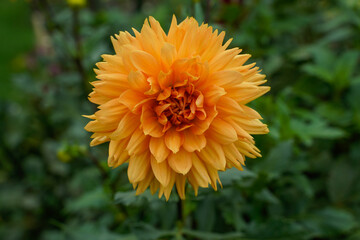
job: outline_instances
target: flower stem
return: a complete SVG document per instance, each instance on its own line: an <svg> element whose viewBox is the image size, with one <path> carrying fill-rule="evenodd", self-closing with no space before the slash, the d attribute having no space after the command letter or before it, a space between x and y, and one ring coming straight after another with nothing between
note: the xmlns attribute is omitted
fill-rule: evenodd
<svg viewBox="0 0 360 240"><path fill-rule="evenodd" d="M182 240L183 238L183 229L185 225L186 218L185 207L185 200L183 200L179 198L179 201L177 202L178 218L177 225L177 229L176 240Z"/></svg>
<svg viewBox="0 0 360 240"><path fill-rule="evenodd" d="M87 90L89 86L88 85L87 77L86 76L86 72L83 65L83 59L82 43L80 33L80 24L79 13L80 9L78 7L74 7L73 9L72 7L73 28L73 36L75 43L76 48L76 52L74 57L74 61L78 72L80 74L83 85L83 93L85 97L89 94Z"/></svg>

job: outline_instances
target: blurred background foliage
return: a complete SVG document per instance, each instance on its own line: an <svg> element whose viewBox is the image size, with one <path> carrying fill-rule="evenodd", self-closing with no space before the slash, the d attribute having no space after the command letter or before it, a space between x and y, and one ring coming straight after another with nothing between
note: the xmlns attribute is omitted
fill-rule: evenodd
<svg viewBox="0 0 360 240"><path fill-rule="evenodd" d="M360 37L360 1L356 0L221 0L135 0L26 0L1 0L0 5L0 71L2 75L0 93L0 239L80 240L115 239L133 240L140 239L312 239L317 240L334 239L360 240L360 71L359 67ZM94 80L93 67L103 53L113 53L109 36L124 30L131 31L131 27L140 28L145 18L151 14L167 29L173 13L181 20L192 15L200 22L204 21L221 30L226 30L227 38L234 38L231 46L238 46L252 55L251 61L256 61L268 78L272 91L252 104L263 116L270 129L270 135L256 137L257 145L262 151L263 158L247 160L247 168L242 172L232 169L220 174L224 188L215 192L211 189L202 189L196 198L190 188L181 209L175 193L168 202L148 193L136 197L127 179L125 165L113 170L106 167L107 145L89 149L89 134L82 129L87 121L79 115L92 113L96 108L85 99L90 90L89 81Z"/></svg>

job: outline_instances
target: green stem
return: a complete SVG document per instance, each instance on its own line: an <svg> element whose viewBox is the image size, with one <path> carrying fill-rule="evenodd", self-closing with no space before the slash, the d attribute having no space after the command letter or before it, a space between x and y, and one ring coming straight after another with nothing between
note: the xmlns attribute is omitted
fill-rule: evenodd
<svg viewBox="0 0 360 240"><path fill-rule="evenodd" d="M76 48L76 52L74 57L74 61L77 69L80 75L83 85L83 93L85 97L88 95L88 90L87 90L89 86L87 79L86 72L83 65L83 57L82 44L80 32L80 21L79 17L80 9L76 7L72 9L73 25L73 36L75 43Z"/></svg>
<svg viewBox="0 0 360 240"><path fill-rule="evenodd" d="M178 240L182 240L183 238L183 231L185 224L186 217L185 210L185 200L179 199L179 200L177 203L178 216L177 227L176 239Z"/></svg>

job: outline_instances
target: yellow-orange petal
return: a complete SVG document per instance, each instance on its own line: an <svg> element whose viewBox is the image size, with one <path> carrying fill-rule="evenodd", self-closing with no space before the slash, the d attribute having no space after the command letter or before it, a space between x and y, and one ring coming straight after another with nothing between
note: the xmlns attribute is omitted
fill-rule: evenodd
<svg viewBox="0 0 360 240"><path fill-rule="evenodd" d="M150 169L150 156L148 152L144 152L144 153L138 155L134 155L130 157L129 161L128 172L128 176L129 180L131 183L135 183L140 181L143 180Z"/></svg>
<svg viewBox="0 0 360 240"><path fill-rule="evenodd" d="M164 43L164 44L161 49L161 56L163 63L168 70L176 58L177 54L176 48L173 44L169 43Z"/></svg>
<svg viewBox="0 0 360 240"><path fill-rule="evenodd" d="M140 70L146 74L150 75L155 76L159 73L160 69L159 65L156 59L150 54L146 52L138 50L131 52L131 59L132 63L136 68Z"/></svg>
<svg viewBox="0 0 360 240"><path fill-rule="evenodd" d="M149 83L148 83L146 78L143 73L142 73L139 71L131 71L128 76L128 81L131 88L135 90L143 93L143 92L147 91L150 87Z"/></svg>
<svg viewBox="0 0 360 240"><path fill-rule="evenodd" d="M218 86L214 85L212 85L204 90L203 92L205 100L205 104L206 104L209 106L213 106L219 101L220 97L225 95L226 93L226 91L222 88Z"/></svg>
<svg viewBox="0 0 360 240"><path fill-rule="evenodd" d="M165 134L165 138L164 138L166 146L170 150L174 153L177 153L182 145L184 141L184 137L182 132L179 132L174 129L176 128L170 128Z"/></svg>
<svg viewBox="0 0 360 240"><path fill-rule="evenodd" d="M237 102L231 98L230 98L226 96L222 96L217 103L216 108L219 111L220 115L224 114L228 115L232 115L242 113L243 111L243 110Z"/></svg>
<svg viewBox="0 0 360 240"><path fill-rule="evenodd" d="M170 153L170 151L165 144L164 139L165 138L156 138L152 137L150 140L150 144L149 145L150 151L155 158L158 163L159 161L159 163L163 161L167 158Z"/></svg>
<svg viewBox="0 0 360 240"><path fill-rule="evenodd" d="M217 170L225 170L226 162L225 156L221 145L213 140L209 139L208 138L206 147L204 148L199 152L197 152L197 154L201 160L208 164Z"/></svg>
<svg viewBox="0 0 360 240"><path fill-rule="evenodd" d="M139 108L135 109L136 106L144 100L146 99L144 95L144 94L141 93L137 91L130 89L129 89L125 91L120 95L119 100L120 102L129 108L129 110L135 113L139 113L140 111L140 109Z"/></svg>
<svg viewBox="0 0 360 240"><path fill-rule="evenodd" d="M206 139L204 135L196 135L194 134L190 131L187 130L183 132L184 134L184 139L183 148L187 151L189 152L200 151L206 146Z"/></svg>
<svg viewBox="0 0 360 240"><path fill-rule="evenodd" d="M166 160L159 163L154 157L155 156L151 156L151 167L154 174L156 178L160 183L162 186L166 186L169 184L171 176L171 170Z"/></svg>
<svg viewBox="0 0 360 240"><path fill-rule="evenodd" d="M141 125L145 135L149 135L153 137L160 137L164 135L163 131L163 126L159 123L157 118L154 113L153 109L147 106L143 106L142 110L141 121Z"/></svg>
<svg viewBox="0 0 360 240"><path fill-rule="evenodd" d="M235 130L230 124L218 117L216 117L212 122L206 134L209 138L210 137L220 143L224 144L228 144L234 142L238 140L237 132Z"/></svg>
<svg viewBox="0 0 360 240"><path fill-rule="evenodd" d="M183 149L181 149L176 153L171 153L168 158L168 162L170 167L176 172L184 175L190 170L192 166L192 162L191 157L192 154Z"/></svg>
<svg viewBox="0 0 360 240"><path fill-rule="evenodd" d="M146 176L142 181L138 182L137 188L136 191L136 195L138 195L144 192L149 186L153 180L154 178L154 174L150 171L148 171Z"/></svg>
<svg viewBox="0 0 360 240"><path fill-rule="evenodd" d="M129 155L127 151L125 150L124 150L127 145L129 141L129 139L122 139L122 140L115 141L117 140L111 140L109 144L109 152L108 163L109 167L111 167L115 168L119 166L129 159Z"/></svg>
<svg viewBox="0 0 360 240"><path fill-rule="evenodd" d="M207 184L211 182L207 169L203 161L201 161L197 154L192 154L192 168L191 170L196 178L197 178L197 183L198 181L199 185L202 185L201 182L206 182L203 184Z"/></svg>
<svg viewBox="0 0 360 240"><path fill-rule="evenodd" d="M207 116L205 120L203 120L195 119L193 122L194 125L190 128L192 132L196 135L200 135L204 133L209 127L214 118L217 116L218 112L215 106L207 108L206 109Z"/></svg>
<svg viewBox="0 0 360 240"><path fill-rule="evenodd" d="M213 84L217 85L217 86L226 88L227 87L239 84L243 82L245 78L244 77L240 72L231 70L223 70L221 71L215 72L209 76L209 81Z"/></svg>
<svg viewBox="0 0 360 240"><path fill-rule="evenodd" d="M119 123L117 128L110 136L110 138L114 140L118 140L123 139L131 135L135 130L135 129L139 127L139 117L130 112L123 117Z"/></svg>
<svg viewBox="0 0 360 240"><path fill-rule="evenodd" d="M133 133L130 138L130 140L126 148L126 149L130 155L139 154L145 151L148 151L150 138L149 136L144 135L143 131L139 128L137 128Z"/></svg>
<svg viewBox="0 0 360 240"><path fill-rule="evenodd" d="M218 181L220 185L222 188L222 186L218 173L217 169L214 168L209 165L206 165L207 170L209 174L209 176L211 180L211 185L216 192L217 190L217 183Z"/></svg>
<svg viewBox="0 0 360 240"><path fill-rule="evenodd" d="M176 186L178 194L180 198L181 199L185 199L185 190L186 176L179 174L177 174L176 177Z"/></svg>
<svg viewBox="0 0 360 240"><path fill-rule="evenodd" d="M238 149L236 148L235 144L231 143L233 144L225 145L223 146L224 154L225 152L225 157L231 161L231 162L235 164L238 163L236 162L241 163L241 165L245 165L244 158L240 153Z"/></svg>

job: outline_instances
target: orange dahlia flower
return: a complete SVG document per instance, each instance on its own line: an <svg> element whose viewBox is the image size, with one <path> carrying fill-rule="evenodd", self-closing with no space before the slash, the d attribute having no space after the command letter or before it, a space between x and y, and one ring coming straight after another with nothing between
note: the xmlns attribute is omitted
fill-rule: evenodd
<svg viewBox="0 0 360 240"><path fill-rule="evenodd" d="M151 17L144 24L140 33L133 28L134 36L127 32L122 32L111 38L115 51L115 55L102 55L104 61L97 64L96 72L98 80L91 83L94 87L93 91L89 96L90 101L98 105L99 110L93 115L86 116L92 120L84 127L88 131L93 132L91 146L110 141L109 150L108 165L115 168L128 161L128 177L139 195L149 187L153 194L159 189L159 198L163 195L168 199L175 184L180 198L185 198L185 183L191 183L197 195L199 187L208 187L209 183L216 191L219 180L218 172L233 167L242 170L246 156L252 158L261 156L251 134L268 134L268 127L260 121L261 117L256 111L245 105L269 91L269 86L259 86L267 81L254 64L243 65L249 58L250 54L240 54L241 50L237 48L227 49L232 39L223 44L225 33L214 30L206 24L199 25L194 18L187 18L179 24L174 16L167 35L155 18Z"/></svg>

